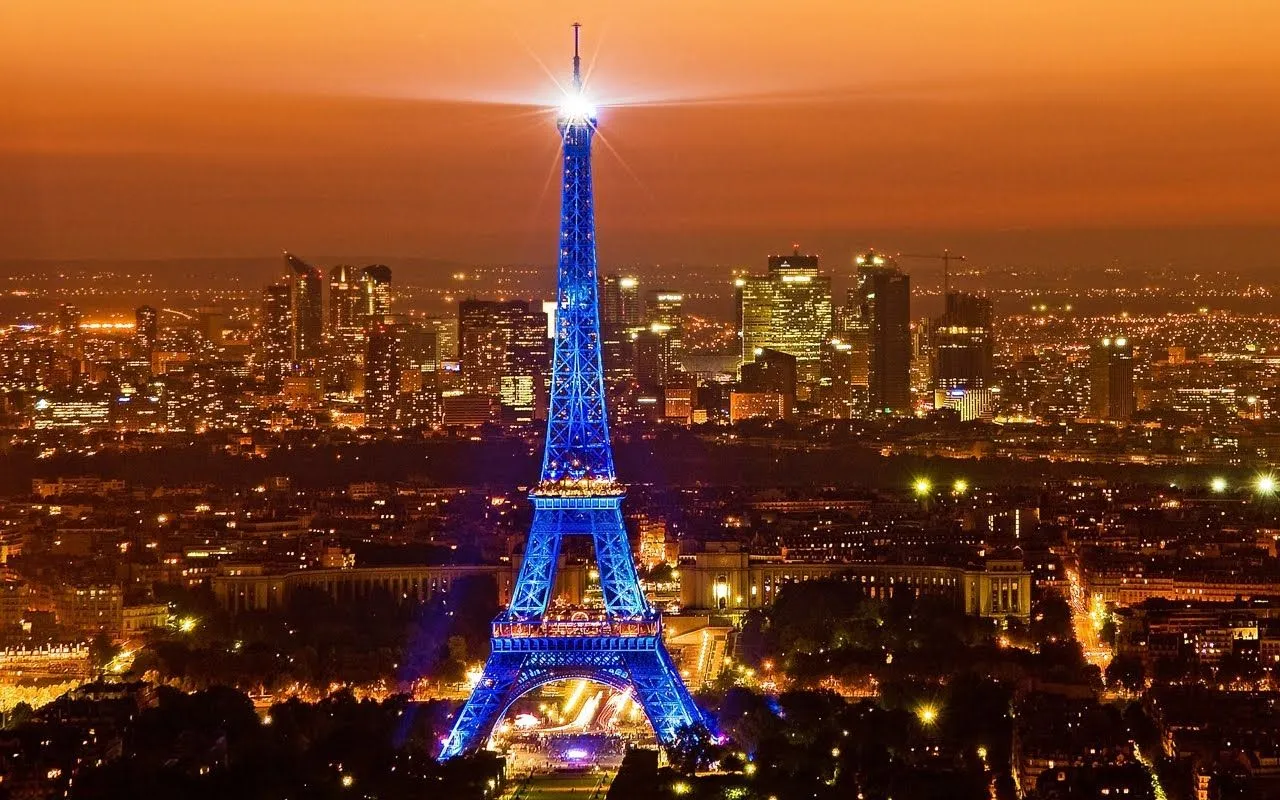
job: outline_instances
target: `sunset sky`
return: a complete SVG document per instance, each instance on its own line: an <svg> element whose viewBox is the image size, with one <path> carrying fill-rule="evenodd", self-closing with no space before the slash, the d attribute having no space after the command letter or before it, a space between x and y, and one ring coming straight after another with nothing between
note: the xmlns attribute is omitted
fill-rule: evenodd
<svg viewBox="0 0 1280 800"><path fill-rule="evenodd" d="M825 2L738 0L596 0L589 2L398 0L6 0L0 14L0 258L248 256L288 249L314 255L424 256L475 263L552 261L557 197L550 184L558 143L549 112L570 67L572 20L582 21L590 93L602 106L596 177L602 263L760 264L763 254L797 241L840 262L866 243L899 250L950 246L990 263L1179 265L1265 267L1280 263L1280 2L1273 0L1200 1L844 0Z"/></svg>

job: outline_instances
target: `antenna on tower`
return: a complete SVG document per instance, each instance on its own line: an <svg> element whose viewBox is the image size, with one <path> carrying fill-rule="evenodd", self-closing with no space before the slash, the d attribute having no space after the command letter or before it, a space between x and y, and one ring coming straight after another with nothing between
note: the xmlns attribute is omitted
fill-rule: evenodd
<svg viewBox="0 0 1280 800"><path fill-rule="evenodd" d="M574 36L573 80L575 89L581 90L582 86L580 68L579 43L579 31L582 23L573 22Z"/></svg>

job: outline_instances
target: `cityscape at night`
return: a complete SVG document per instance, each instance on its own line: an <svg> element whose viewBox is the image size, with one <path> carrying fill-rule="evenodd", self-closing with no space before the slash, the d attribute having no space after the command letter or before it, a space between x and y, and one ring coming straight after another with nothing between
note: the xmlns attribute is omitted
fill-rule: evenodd
<svg viewBox="0 0 1280 800"><path fill-rule="evenodd" d="M81 0L0 9L0 272L0 798L458 798L466 800L1263 800L1280 797L1280 161L1280 60L1271 41L1280 9L1248 0L1228 15L1191 0L1110 3L866 4L484 2L447 9L382 1L107 7Z"/></svg>

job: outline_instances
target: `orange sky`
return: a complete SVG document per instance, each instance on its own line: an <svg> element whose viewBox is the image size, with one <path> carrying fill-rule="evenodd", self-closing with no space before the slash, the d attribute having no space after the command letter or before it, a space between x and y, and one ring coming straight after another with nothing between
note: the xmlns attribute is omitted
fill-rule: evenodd
<svg viewBox="0 0 1280 800"><path fill-rule="evenodd" d="M569 67L569 21L582 20L593 94L604 105L596 172L602 258L606 262L754 263L795 239L839 261L870 241L893 250L958 245L983 261L1184 263L1197 266L1275 266L1280 244L1280 5L1271 0L1204 1L846 0L819 3L746 0L598 0L578 2L407 0L134 0L120 5L91 0L16 0L0 10L0 258L259 255L287 248L314 255L424 256L478 262L550 262L557 199L547 187L557 145L552 120L536 107L554 100Z"/></svg>

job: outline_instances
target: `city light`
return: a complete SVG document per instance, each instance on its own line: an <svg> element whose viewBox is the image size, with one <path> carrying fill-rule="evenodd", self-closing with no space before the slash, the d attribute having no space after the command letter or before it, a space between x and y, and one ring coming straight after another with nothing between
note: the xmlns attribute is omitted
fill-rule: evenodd
<svg viewBox="0 0 1280 800"><path fill-rule="evenodd" d="M956 495L963 495L968 491L969 487L968 481L964 479L956 479L953 485L953 490Z"/></svg>
<svg viewBox="0 0 1280 800"><path fill-rule="evenodd" d="M693 790L689 783L683 781L679 781L671 785L671 790L673 794L680 796L688 794Z"/></svg>
<svg viewBox="0 0 1280 800"><path fill-rule="evenodd" d="M1270 474L1262 474L1257 477L1255 481L1255 489L1258 494L1268 496L1275 494L1277 486L1275 477Z"/></svg>
<svg viewBox="0 0 1280 800"><path fill-rule="evenodd" d="M923 704L916 709L916 716L921 723L926 726L931 726L937 721L938 713L936 706L929 704Z"/></svg>
<svg viewBox="0 0 1280 800"><path fill-rule="evenodd" d="M917 478L913 484L913 490L916 496L921 497L929 495L932 490L932 482L926 478Z"/></svg>
<svg viewBox="0 0 1280 800"><path fill-rule="evenodd" d="M192 633L197 627L199 622L197 618L192 616L187 616L180 619L178 623L178 628L181 633Z"/></svg>
<svg viewBox="0 0 1280 800"><path fill-rule="evenodd" d="M1210 485L1211 489L1214 493L1224 493L1228 488L1228 481L1223 477L1219 476L1213 478Z"/></svg>

